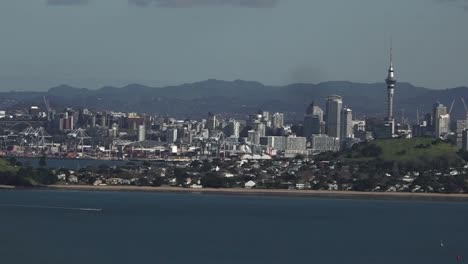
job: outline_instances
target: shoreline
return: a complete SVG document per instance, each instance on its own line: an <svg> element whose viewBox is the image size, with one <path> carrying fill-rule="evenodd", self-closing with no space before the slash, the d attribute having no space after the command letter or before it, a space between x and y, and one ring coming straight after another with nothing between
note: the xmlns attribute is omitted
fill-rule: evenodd
<svg viewBox="0 0 468 264"><path fill-rule="evenodd" d="M367 192L345 191L302 190L263 189L244 189L240 188L224 189L205 188L197 189L164 186L160 187L140 186L102 186L80 185L50 185L42 188L50 190L65 190L86 191L143 192L170 193L185 193L208 194L221 195L244 196L259 196L282 197L316 198L349 199L378 200L396 200L419 201L435 201L468 202L468 194L416 193L388 192Z"/></svg>

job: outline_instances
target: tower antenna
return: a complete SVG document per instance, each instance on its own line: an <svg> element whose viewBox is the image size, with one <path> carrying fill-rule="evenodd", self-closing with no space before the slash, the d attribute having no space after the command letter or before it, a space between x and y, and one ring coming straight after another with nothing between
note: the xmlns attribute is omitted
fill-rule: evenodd
<svg viewBox="0 0 468 264"><path fill-rule="evenodd" d="M393 39L391 35L390 40L390 65L393 66Z"/></svg>

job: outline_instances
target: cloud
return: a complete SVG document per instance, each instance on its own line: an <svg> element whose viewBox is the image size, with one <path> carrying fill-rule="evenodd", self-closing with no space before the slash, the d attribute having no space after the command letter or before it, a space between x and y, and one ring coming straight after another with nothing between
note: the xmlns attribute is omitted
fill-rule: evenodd
<svg viewBox="0 0 468 264"><path fill-rule="evenodd" d="M180 8L184 8L200 6L230 6L234 7L257 8L271 8L276 6L279 0L128 0L130 4L132 4L141 7L145 7L154 6L159 7Z"/></svg>
<svg viewBox="0 0 468 264"><path fill-rule="evenodd" d="M85 5L90 3L92 1L90 0L47 0L47 5L54 6L70 6Z"/></svg>
<svg viewBox="0 0 468 264"><path fill-rule="evenodd" d="M467 12L468 12L468 0L437 0L438 3L447 4L454 6L455 6L462 9Z"/></svg>

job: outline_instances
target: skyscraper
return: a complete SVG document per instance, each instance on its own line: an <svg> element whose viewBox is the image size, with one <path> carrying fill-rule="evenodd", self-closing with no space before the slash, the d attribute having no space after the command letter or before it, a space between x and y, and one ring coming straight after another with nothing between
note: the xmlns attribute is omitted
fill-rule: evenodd
<svg viewBox="0 0 468 264"><path fill-rule="evenodd" d="M433 112L434 132L434 137L438 138L448 133L449 127L449 116L447 111L447 107L442 104L438 102L433 106Z"/></svg>
<svg viewBox="0 0 468 264"><path fill-rule="evenodd" d="M307 109L306 112L304 119L304 135L306 138L310 138L313 134L321 134L321 124L323 121L323 110L312 102Z"/></svg>
<svg viewBox="0 0 468 264"><path fill-rule="evenodd" d="M342 99L342 97L337 95L332 95L328 97L327 96L326 107L326 134L332 137L339 138L341 134L340 133L341 121Z"/></svg>
<svg viewBox="0 0 468 264"><path fill-rule="evenodd" d="M390 49L390 65L388 71L388 75L385 81L386 81L387 87L388 96L387 107L388 107L387 112L387 121L393 121L394 117L393 117L394 97L394 91L397 80L396 81L394 70L392 58L392 46Z"/></svg>
<svg viewBox="0 0 468 264"><path fill-rule="evenodd" d="M177 130L178 129L172 128L168 128L166 132L167 132L167 143L171 144L176 142L178 137Z"/></svg>
<svg viewBox="0 0 468 264"><path fill-rule="evenodd" d="M219 122L218 123L217 117L216 115L210 112L208 114L207 124L206 122L206 128L211 131L212 130L216 130L218 126Z"/></svg>
<svg viewBox="0 0 468 264"><path fill-rule="evenodd" d="M279 128L283 128L284 126L284 114L282 113L275 113L273 116L272 124L273 128L277 129Z"/></svg>
<svg viewBox="0 0 468 264"><path fill-rule="evenodd" d="M238 138L240 133L240 123L237 121L233 119L231 119L226 127L226 132L225 132L227 136L234 137Z"/></svg>
<svg viewBox="0 0 468 264"><path fill-rule="evenodd" d="M352 110L349 108L343 108L341 116L341 134L340 138L343 140L344 139L353 137L353 124L354 126L352 115Z"/></svg>

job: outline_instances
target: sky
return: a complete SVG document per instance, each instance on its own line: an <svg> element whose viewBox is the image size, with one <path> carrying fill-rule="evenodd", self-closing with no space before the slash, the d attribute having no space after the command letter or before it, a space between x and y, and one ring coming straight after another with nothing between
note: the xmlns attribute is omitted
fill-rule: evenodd
<svg viewBox="0 0 468 264"><path fill-rule="evenodd" d="M247 0L0 0L0 91L44 90L62 84L95 89L104 86L123 86L130 83L139 83L152 86L172 85L209 79L258 81L270 85L281 85L299 82L315 83L339 80L370 83L384 81L388 67L390 39L393 39L393 57L398 80L420 86L437 89L468 85L468 0Z"/></svg>

